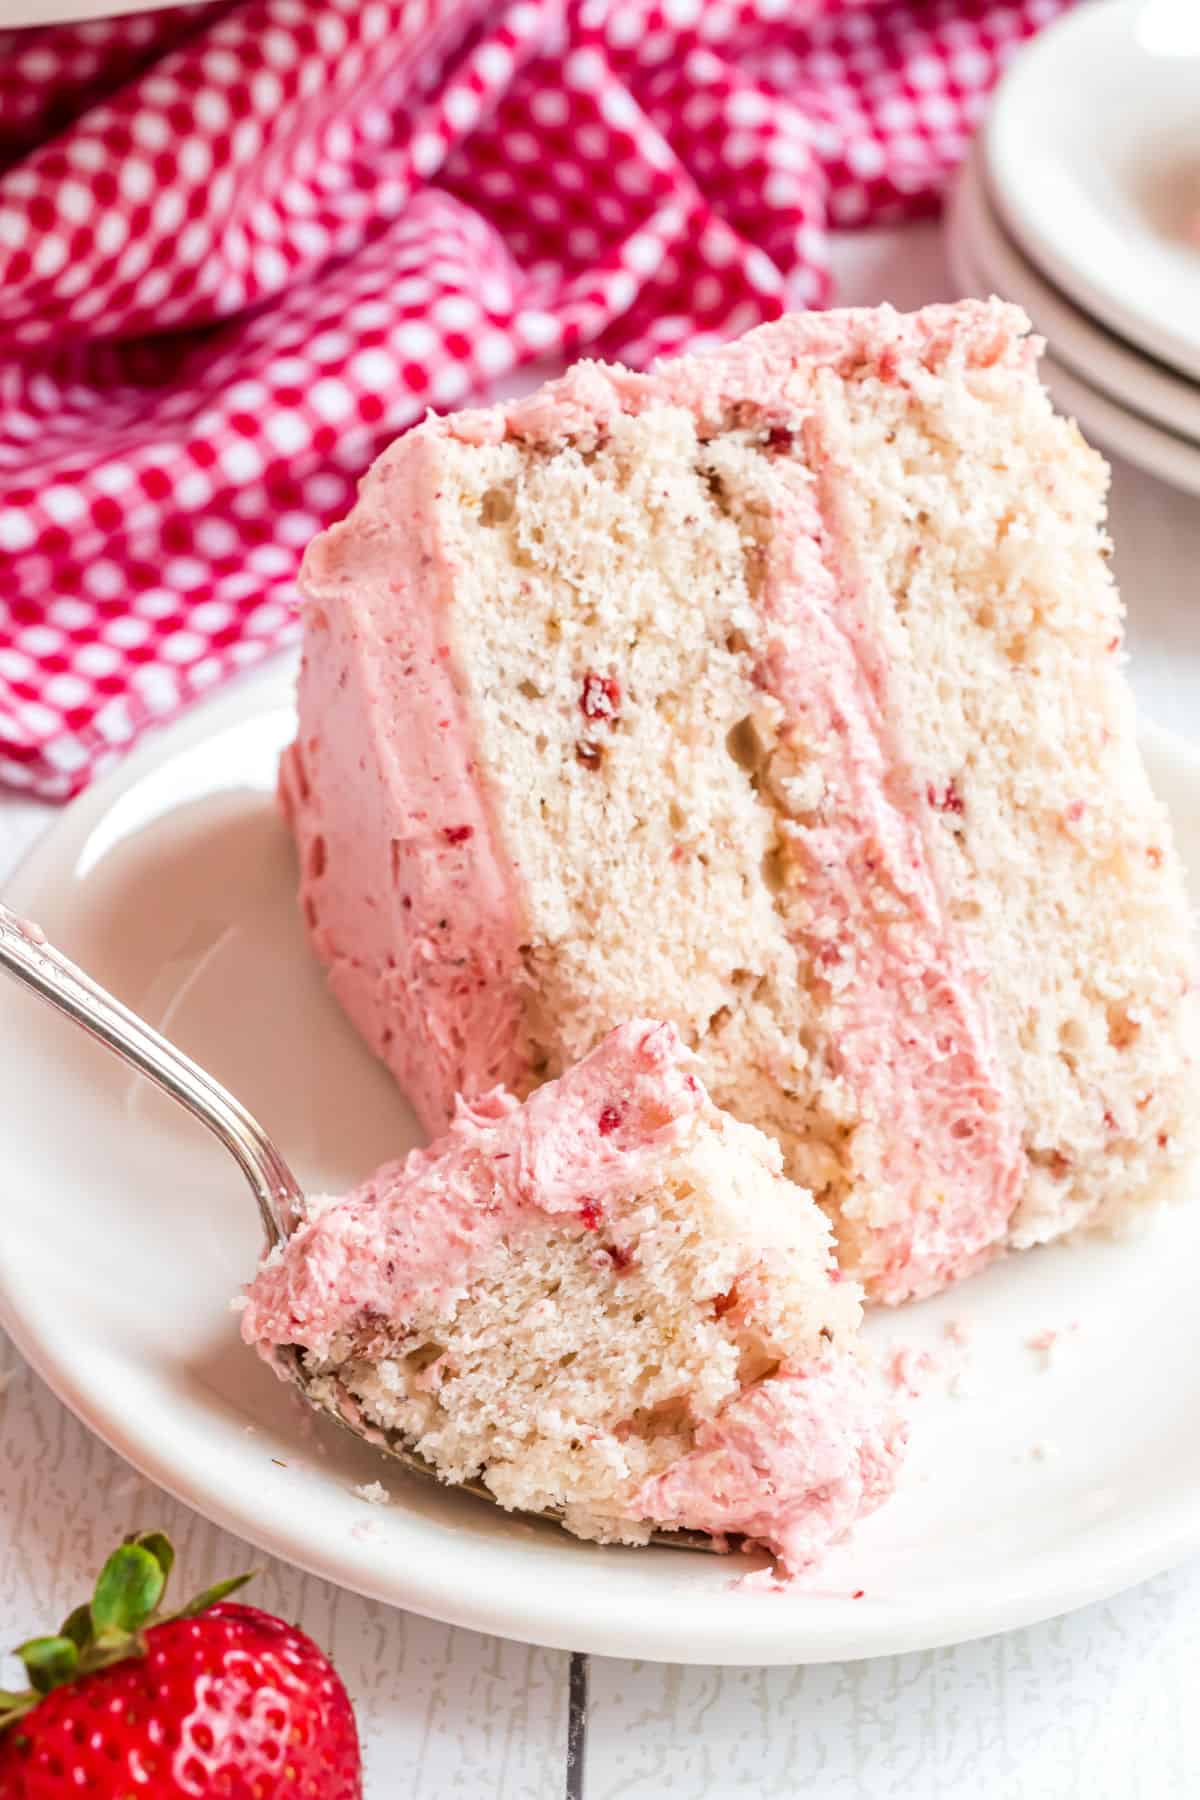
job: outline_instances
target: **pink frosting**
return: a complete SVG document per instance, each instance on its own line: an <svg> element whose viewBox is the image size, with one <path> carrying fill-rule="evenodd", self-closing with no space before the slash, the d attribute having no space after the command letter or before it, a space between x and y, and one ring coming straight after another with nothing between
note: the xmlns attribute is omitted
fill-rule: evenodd
<svg viewBox="0 0 1200 1800"><path fill-rule="evenodd" d="M577 1216L584 1229L599 1230L613 1193L637 1191L712 1107L672 1026L640 1020L612 1031L592 1053L557 1081L540 1087L523 1106L500 1089L471 1104L462 1101L446 1136L385 1167L346 1197L320 1211L265 1260L249 1290L242 1318L242 1337L268 1355L278 1345L298 1344L325 1356L338 1335L381 1320L402 1325L418 1306L448 1314L467 1291L472 1272L497 1245L550 1216Z"/></svg>
<svg viewBox="0 0 1200 1800"><path fill-rule="evenodd" d="M678 405L694 413L699 431L713 434L728 425L730 413L749 407L758 420L781 423L811 410L813 370L827 366L848 377L861 369L916 388L950 361L974 368L1027 366L1039 343L1025 336L1030 322L1019 308L997 301L965 300L901 315L890 306L792 314L758 328L718 350L662 363L646 374L586 360L532 394L503 406L463 410L436 424L461 441L482 444L514 438L546 445L598 437L623 413L636 414L653 405Z"/></svg>
<svg viewBox="0 0 1200 1800"><path fill-rule="evenodd" d="M511 436L546 445L597 438L618 414L664 403L691 408L702 432L739 420L801 429L820 482L812 499L798 477L774 526L765 600L773 641L758 676L833 754L825 756L828 801L820 826L795 832L819 915L808 948L838 983L837 1064L880 1136L857 1145L867 1182L892 1194L898 1221L879 1236L872 1288L889 1302L931 1290L973 1266L1002 1237L1022 1173L1016 1119L994 1048L981 979L941 904L927 848L920 785L884 729L884 668L864 629L850 547L838 542L834 487L813 388L816 369L864 370L918 392L946 365L1022 370L1036 353L1022 313L1000 303L967 301L906 316L884 309L786 317L713 354L668 363L645 375L585 362L536 394L506 406L429 420L389 449L367 477L352 519L318 539L306 556L307 652L301 682L301 738L283 763L282 790L302 852L302 900L333 989L368 1042L389 1063L431 1132L446 1125L458 1091L471 1096L528 1079L522 1036L524 905L520 877L501 844L486 773L479 759L446 604L457 574L438 513L439 444L448 437L483 444ZM889 921L875 903L882 892L903 916Z"/></svg>
<svg viewBox="0 0 1200 1800"><path fill-rule="evenodd" d="M522 918L514 873L499 848L487 779L478 760L446 607L456 572L439 533L435 438L422 427L385 453L367 475L353 516L314 541L304 559L302 582L308 602L299 695L300 735L281 761L280 796L301 850L301 901L315 951L327 965L330 987L370 1046L388 1063L430 1134L445 1129L459 1092L476 1097L498 1084L518 1087L527 1071L519 1040Z"/></svg>
<svg viewBox="0 0 1200 1800"><path fill-rule="evenodd" d="M499 1089L473 1105L463 1104L444 1138L384 1168L345 1198L326 1205L265 1260L247 1293L241 1332L270 1361L277 1346L295 1344L335 1358L358 1333L368 1342L387 1326L402 1327L418 1308L449 1316L492 1250L551 1217L603 1237L605 1213L615 1194L638 1194L700 1121L716 1115L672 1026L641 1021L618 1028L560 1080L542 1086L522 1106ZM790 1572L807 1566L892 1490L901 1442L851 1354L831 1354L806 1369L785 1370L742 1392L696 1432L695 1448L630 1498L630 1517L724 1534L743 1533L773 1550ZM348 1416L359 1416L347 1395Z"/></svg>
<svg viewBox="0 0 1200 1800"><path fill-rule="evenodd" d="M770 636L760 678L808 743L820 746L825 790L817 823L784 827L803 862L805 899L813 921L807 935L815 971L829 986L834 1064L851 1085L869 1125L856 1141L856 1164L869 1194L892 1196L891 1223L873 1226L861 1268L875 1297L892 1303L937 1290L1000 1240L1019 1195L1024 1163L1017 1112L996 1048L982 979L940 897L926 846L928 806L890 738L885 711L886 666L863 621L851 548L838 541L835 468L826 450L819 416L813 414L803 424L806 469L817 474L816 492L805 472L781 458L779 472L789 491L772 518L763 602Z"/></svg>
<svg viewBox="0 0 1200 1800"><path fill-rule="evenodd" d="M789 1575L813 1567L858 1519L875 1510L892 1492L904 1443L904 1429L882 1413L877 1395L859 1365L850 1358L830 1356L809 1366L789 1368L741 1393L697 1431L694 1449L641 1487L633 1504L647 1517L668 1526L740 1535L773 1551Z"/></svg>

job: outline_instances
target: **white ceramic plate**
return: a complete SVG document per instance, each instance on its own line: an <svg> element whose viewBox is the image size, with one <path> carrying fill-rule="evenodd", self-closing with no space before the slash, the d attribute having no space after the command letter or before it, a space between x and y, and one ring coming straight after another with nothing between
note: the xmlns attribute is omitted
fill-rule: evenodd
<svg viewBox="0 0 1200 1800"><path fill-rule="evenodd" d="M952 195L946 229L959 240L972 265L984 274L993 291L1023 306L1057 360L1115 402L1200 447L1200 386L1175 373L1108 332L1051 286L1009 240L991 207L983 178L982 158L978 146L965 165Z"/></svg>
<svg viewBox="0 0 1200 1800"><path fill-rule="evenodd" d="M0 0L0 28L41 26L96 20L137 12L152 12L179 4L186 4L186 0Z"/></svg>
<svg viewBox="0 0 1200 1800"><path fill-rule="evenodd" d="M1039 36L1013 61L993 100L984 135L989 185L1001 216L1021 248L1076 302L1158 359L1200 379L1200 247L1187 233L1200 212L1200 9L1195 0L1106 0L1074 9Z"/></svg>
<svg viewBox="0 0 1200 1800"><path fill-rule="evenodd" d="M1200 1326L1195 1305L1200 1205L1178 1207L1130 1244L1095 1243L1028 1254L933 1302L872 1322L874 1338L946 1349L945 1323L963 1319L973 1332L962 1398L949 1395L943 1370L917 1405L911 1456L898 1494L833 1557L810 1592L752 1594L731 1585L746 1561L669 1550L600 1550L414 1477L309 1415L239 1342L229 1303L260 1248L255 1208L234 1168L197 1125L14 985L0 983L0 1132L5 1148L4 1228L0 1235L0 1316L24 1353L70 1407L151 1478L244 1538L352 1589L473 1628L593 1652L711 1663L806 1662L930 1647L1030 1622L1113 1592L1200 1549ZM348 1182L413 1139L409 1112L326 997L294 916L292 852L271 800L275 759L290 730L290 666L274 666L168 730L67 811L22 870L8 897L66 948L227 1081L277 1134L303 1181L323 1187ZM1149 739L1153 775L1174 809L1196 892L1200 892L1200 756L1169 739ZM1046 1370L1025 1339L1046 1327L1064 1331L1062 1353ZM366 1505L351 1489L380 1477L394 1496L389 1506Z"/></svg>
<svg viewBox="0 0 1200 1800"><path fill-rule="evenodd" d="M1193 443L1119 404L1048 352L1041 357L1040 372L1059 410L1075 419L1088 438L1183 491L1200 495L1200 444ZM951 272L960 293L986 298L997 292L997 282L975 261L964 233L955 229L956 215L952 215L945 246Z"/></svg>

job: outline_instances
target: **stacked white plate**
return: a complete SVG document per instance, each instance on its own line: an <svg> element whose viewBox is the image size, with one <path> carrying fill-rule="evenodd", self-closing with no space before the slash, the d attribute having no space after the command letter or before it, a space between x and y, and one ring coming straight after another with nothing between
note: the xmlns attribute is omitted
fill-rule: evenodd
<svg viewBox="0 0 1200 1800"><path fill-rule="evenodd" d="M949 255L956 282L967 293L1000 295L1022 305L1049 346L1042 370L1058 405L1100 444L1189 492L1200 494L1200 0L1092 0L1044 32L1014 62L998 88L988 119L956 187L948 218Z"/></svg>

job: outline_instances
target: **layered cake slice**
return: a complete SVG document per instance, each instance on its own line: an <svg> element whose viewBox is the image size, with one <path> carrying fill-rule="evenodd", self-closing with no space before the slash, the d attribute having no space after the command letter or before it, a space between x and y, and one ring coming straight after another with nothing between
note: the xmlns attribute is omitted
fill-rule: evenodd
<svg viewBox="0 0 1200 1800"><path fill-rule="evenodd" d="M814 1193L834 1223L844 1263L889 1303L931 1291L997 1253L1126 1216L1183 1162L1191 1091L1183 1012L1192 972L1188 914L1167 821L1143 774L1120 660L1121 610L1105 557L1105 465L1046 399L1023 315L1004 304L969 302L901 317L889 309L786 317L721 350L638 373L589 363L515 404L428 421L391 446L365 479L356 509L308 551L299 734L282 767L282 790L302 856L302 906L334 992L436 1132L455 1105L502 1083L521 1096L569 1067L618 1022L644 1014L674 1021L718 1103L779 1141L789 1177Z"/></svg>
<svg viewBox="0 0 1200 1800"><path fill-rule="evenodd" d="M262 1264L243 1312L243 1336L271 1358L279 1346L299 1346L316 1392L363 1424L416 1449L447 1482L483 1481L502 1506L559 1515L576 1534L609 1542L643 1543L656 1526L743 1535L771 1549L792 1573L807 1567L891 1491L901 1435L854 1353L861 1294L837 1269L828 1223L809 1197L782 1178L777 1144L721 1113L705 1094L672 1026L637 1021L612 1032L584 1061L521 1104L501 1089L459 1109L448 1134L339 1200L313 1203L309 1219Z"/></svg>

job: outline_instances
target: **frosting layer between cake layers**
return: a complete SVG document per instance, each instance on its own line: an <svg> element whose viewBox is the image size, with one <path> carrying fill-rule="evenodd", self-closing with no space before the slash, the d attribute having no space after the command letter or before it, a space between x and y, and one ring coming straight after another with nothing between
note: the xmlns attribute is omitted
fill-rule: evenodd
<svg viewBox="0 0 1200 1800"><path fill-rule="evenodd" d="M786 878L803 892L806 945L815 980L826 987L834 1065L853 1090L863 1122L855 1128L854 1167L873 1198L871 1214L862 1223L843 1205L842 1243L878 1298L891 1301L935 1291L1000 1242L1018 1197L1022 1155L1017 1112L996 1049L981 976L938 891L923 829L929 809L888 728L885 660L860 609L853 548L839 533L835 494L839 471L827 452L818 408L803 423L804 464L784 464L781 495L766 522L762 609L768 633L757 676L820 765L823 792L815 815L786 818L781 828L795 860Z"/></svg>

